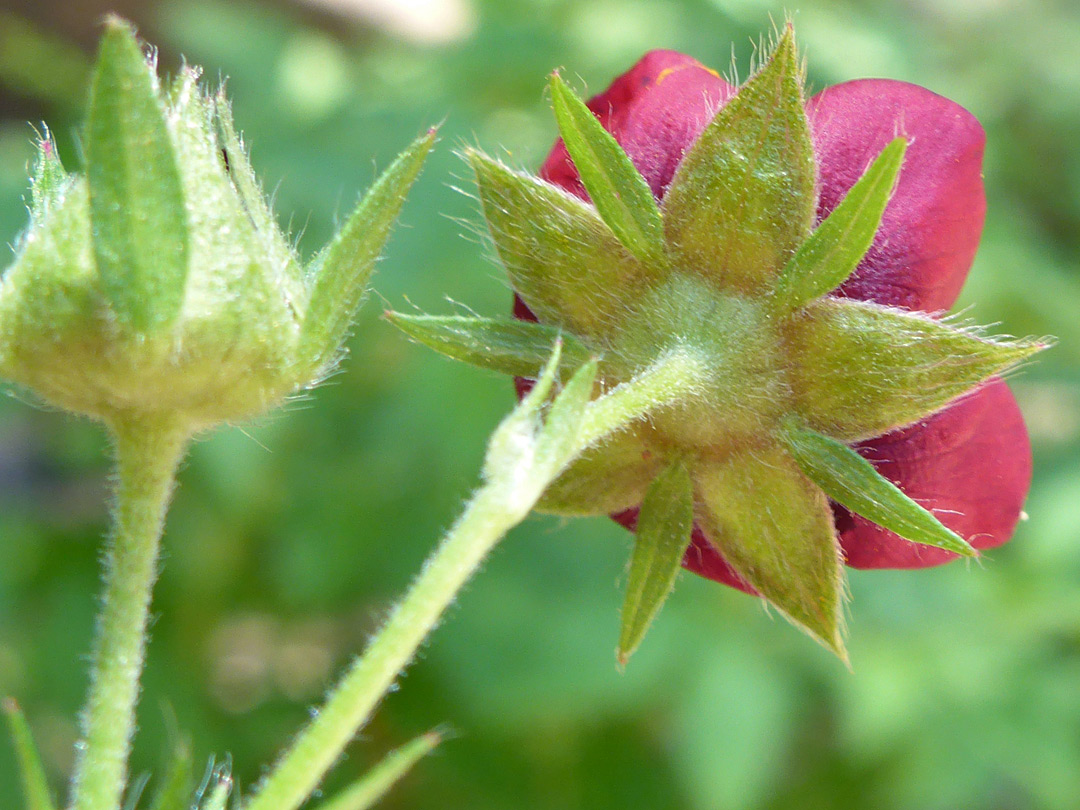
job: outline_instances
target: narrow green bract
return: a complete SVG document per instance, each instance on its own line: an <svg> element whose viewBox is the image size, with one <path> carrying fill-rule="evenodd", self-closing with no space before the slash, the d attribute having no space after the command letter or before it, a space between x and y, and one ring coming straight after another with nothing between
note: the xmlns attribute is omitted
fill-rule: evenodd
<svg viewBox="0 0 1080 810"><path fill-rule="evenodd" d="M907 146L906 138L897 138L886 147L862 177L850 190L843 200L799 248L783 270L777 282L774 298L776 311L780 314L787 314L798 309L811 300L837 288L852 274L871 245L898 176Z"/></svg>
<svg viewBox="0 0 1080 810"><path fill-rule="evenodd" d="M415 140L375 182L340 231L320 255L311 269L310 300L302 327L299 355L308 365L309 373L319 374L334 360L355 314L366 293L368 280L407 195L435 141L435 129Z"/></svg>
<svg viewBox="0 0 1080 810"><path fill-rule="evenodd" d="M417 315L390 311L383 314L385 318L411 337L446 356L483 368L519 377L535 378L550 356L551 347L558 339L562 339L561 364L563 368L575 369L589 359L591 353L575 338L564 334L556 327L513 319L490 319L467 316L439 316Z"/></svg>
<svg viewBox="0 0 1080 810"><path fill-rule="evenodd" d="M552 74L550 85L554 109L561 135L597 211L623 245L641 261L647 264L662 264L666 262L661 215L649 186L611 134L607 132L581 99L570 89L557 72Z"/></svg>
<svg viewBox="0 0 1080 810"><path fill-rule="evenodd" d="M648 628L671 592L691 538L694 517L692 480L685 466L677 461L657 477L650 486L642 502L637 524L634 550L631 558L625 599L621 619L621 629L618 647L618 660L623 665L640 644Z"/></svg>
<svg viewBox="0 0 1080 810"><path fill-rule="evenodd" d="M315 810L367 810L377 804L401 778L405 776L419 761L431 753L442 742L442 736L437 732L430 732L415 739L390 753L367 773L336 796L318 806Z"/></svg>
<svg viewBox="0 0 1080 810"><path fill-rule="evenodd" d="M790 426L783 433L785 445L802 470L834 500L856 513L913 542L937 547L969 557L979 556L967 541L946 527L931 513L910 499L897 487L878 473L869 462L850 447L813 431Z"/></svg>

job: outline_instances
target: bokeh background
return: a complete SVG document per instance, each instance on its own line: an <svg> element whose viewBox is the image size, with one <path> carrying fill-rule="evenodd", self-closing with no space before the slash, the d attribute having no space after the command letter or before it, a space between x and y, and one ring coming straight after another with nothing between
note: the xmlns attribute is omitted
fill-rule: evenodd
<svg viewBox="0 0 1080 810"><path fill-rule="evenodd" d="M1017 334L1056 335L1061 343L1013 379L1036 445L1035 485L1015 540L980 563L919 572L851 573L850 672L756 601L687 574L625 674L616 671L613 654L629 536L608 521L532 518L509 536L328 781L327 792L359 774L383 752L440 723L455 734L396 790L385 807L469 810L893 808L1018 810L1080 807L1080 6L1068 0L909 0L902 2L711 0L281 0L261 3L224 0L6 0L0 7L0 239L11 243L22 227L33 127L48 121L68 166L77 166L87 70L103 13L111 8L136 20L170 71L186 56L215 84L225 76L257 167L305 253L317 249L375 175L418 131L444 120L441 143L412 194L357 327L344 371L310 397L261 422L204 437L186 463L168 527L133 768L156 772L178 728L200 758L229 755L242 786L252 784L382 618L476 482L486 436L513 401L507 381L442 359L402 338L378 317L381 305L503 314L511 297L499 269L471 229L479 218L455 146L476 143L522 166L537 166L555 133L543 86L548 71L562 65L582 90L597 92L649 47L672 47L745 77L757 38L788 11L795 21L814 88L865 75L914 81L964 103L986 125L989 215L982 247L961 304L975 319ZM108 477L108 449L95 426L31 408L13 392L0 403L0 693L18 696L30 717L58 791L71 765L95 606ZM5 738L0 743L0 794L4 807L17 807L13 754Z"/></svg>

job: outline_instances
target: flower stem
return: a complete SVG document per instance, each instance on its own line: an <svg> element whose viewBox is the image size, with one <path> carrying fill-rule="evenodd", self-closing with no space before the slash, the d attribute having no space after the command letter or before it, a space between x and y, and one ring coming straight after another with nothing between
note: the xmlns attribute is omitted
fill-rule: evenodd
<svg viewBox="0 0 1080 810"><path fill-rule="evenodd" d="M515 486L512 473L487 480L468 504L363 655L353 663L317 715L258 788L244 810L295 810L306 800L411 659L460 590L500 539L527 516L537 499L562 469L553 469L539 486L528 487L536 493L530 502L522 503L522 487ZM588 404L576 444L566 463L609 434L642 417L646 413L694 390L702 381L693 362L680 352L658 363L631 382ZM516 472L526 478L538 474L535 469Z"/></svg>
<svg viewBox="0 0 1080 810"><path fill-rule="evenodd" d="M147 638L146 628L152 588L156 577L160 538L178 464L190 434L169 421L117 420L111 424L116 454L116 477L112 535L105 561L105 587L92 659L89 694L82 716L82 736L73 780L71 807L75 810L118 810L122 800Z"/></svg>

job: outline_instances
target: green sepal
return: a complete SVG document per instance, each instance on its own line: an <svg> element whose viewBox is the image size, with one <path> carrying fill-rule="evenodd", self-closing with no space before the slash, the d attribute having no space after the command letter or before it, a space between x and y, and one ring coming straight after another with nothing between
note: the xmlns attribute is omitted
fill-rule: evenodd
<svg viewBox="0 0 1080 810"><path fill-rule="evenodd" d="M442 734L437 731L431 731L392 751L363 776L332 798L319 805L315 810L367 810L377 804L389 791L400 780L422 759L430 754L442 741Z"/></svg>
<svg viewBox="0 0 1080 810"><path fill-rule="evenodd" d="M723 291L756 294L771 289L777 275L809 233L815 216L815 162L809 126L804 107L801 71L793 33L786 29L769 60L720 111L683 158L662 203L669 254L675 265L704 275Z"/></svg>
<svg viewBox="0 0 1080 810"><path fill-rule="evenodd" d="M465 154L476 174L480 199L495 247L508 272L513 288L542 322L557 324L580 336L602 339L635 301L652 272L625 249L591 205L540 179L513 170L478 152L469 150Z"/></svg>
<svg viewBox="0 0 1080 810"><path fill-rule="evenodd" d="M194 784L193 760L190 745L184 740L174 742L163 773L148 810L190 810Z"/></svg>
<svg viewBox="0 0 1080 810"><path fill-rule="evenodd" d="M309 269L310 299L301 329L299 357L313 370L323 369L337 358L353 318L367 291L367 284L408 193L436 140L436 130L432 129L417 139L395 159L370 188L339 232L320 254Z"/></svg>
<svg viewBox="0 0 1080 810"><path fill-rule="evenodd" d="M666 266L663 225L659 208L645 179L637 170L627 154L586 105L564 82L558 73L551 74L550 85L554 111L562 138L585 187L599 214L622 244L643 263Z"/></svg>
<svg viewBox="0 0 1080 810"><path fill-rule="evenodd" d="M853 449L842 443L814 431L787 424L781 435L786 448L806 475L825 491L828 496L848 509L912 542L938 547L968 557L975 557L979 554L965 539L946 527L930 512L911 499L894 484L885 478L864 458Z"/></svg>
<svg viewBox="0 0 1080 810"><path fill-rule="evenodd" d="M808 302L840 286L855 270L872 243L897 180L908 144L906 138L898 137L888 144L840 203L800 246L784 268L777 282L773 298L774 309L779 315L793 312Z"/></svg>
<svg viewBox="0 0 1080 810"><path fill-rule="evenodd" d="M694 471L698 525L732 568L764 598L796 625L846 661L842 635L842 602L844 578L841 553L835 533L832 513L824 493L798 467L782 448L765 446L732 453L725 458L699 464Z"/></svg>
<svg viewBox="0 0 1080 810"><path fill-rule="evenodd" d="M653 620L672 591L692 534L694 518L694 497L691 477L684 463L676 462L660 473L649 487L642 502L636 528L635 543L630 562L626 594L621 616L621 626L617 655L619 664L623 666L640 644Z"/></svg>
<svg viewBox="0 0 1080 810"><path fill-rule="evenodd" d="M46 775L38 750L34 742L30 728L23 713L15 700L7 697L3 702L3 710L7 720L18 764L18 770L23 789L26 810L55 810Z"/></svg>
<svg viewBox="0 0 1080 810"><path fill-rule="evenodd" d="M893 309L871 303L829 297L812 301L783 325L792 362L789 373L796 413L809 428L843 441L856 441L878 436L929 415L994 374L998 374L1046 346L1038 341L989 340L939 321L924 314Z"/></svg>
<svg viewBox="0 0 1080 810"><path fill-rule="evenodd" d="M130 26L116 18L108 19L91 86L86 145L88 181L94 252L102 287L119 322L142 335L168 326L178 317L183 303L188 266L189 239L183 190L177 160L157 90L156 74L146 61Z"/></svg>
<svg viewBox="0 0 1080 810"><path fill-rule="evenodd" d="M655 453L647 453L637 430L628 429L609 436L600 444L589 449L571 463L547 489L536 505L537 511L568 516L591 516L611 514L639 505L650 483L659 471L661 462Z"/></svg>
<svg viewBox="0 0 1080 810"><path fill-rule="evenodd" d="M563 341L561 363L563 368L577 368L591 357L589 350L575 338L564 333L557 327L514 319L493 319L468 316L442 316L416 315L387 310L383 317L410 337L446 356L482 368L519 377L535 378L550 356L552 346L561 335Z"/></svg>

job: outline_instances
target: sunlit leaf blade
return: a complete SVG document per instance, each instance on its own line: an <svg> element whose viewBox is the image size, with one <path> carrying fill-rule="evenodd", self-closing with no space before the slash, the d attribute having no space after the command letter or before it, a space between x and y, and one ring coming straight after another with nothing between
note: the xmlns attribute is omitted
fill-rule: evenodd
<svg viewBox="0 0 1080 810"><path fill-rule="evenodd" d="M415 140L376 180L337 234L320 254L310 272L310 298L301 333L301 357L316 369L333 360L344 341L353 318L367 291L367 283L412 185L418 176L437 136L433 128Z"/></svg>
<svg viewBox="0 0 1080 810"><path fill-rule="evenodd" d="M900 137L890 142L839 204L799 248L784 268L778 280L774 296L775 309L782 314L792 312L807 302L840 286L854 271L872 243L897 180L907 146L907 139Z"/></svg>
<svg viewBox="0 0 1080 810"><path fill-rule="evenodd" d="M111 17L106 26L92 83L87 126L86 152L94 251L103 287L118 321L138 332L149 332L169 325L177 316L183 303L188 265L189 238L181 179L152 68L148 65L129 25Z"/></svg>
<svg viewBox="0 0 1080 810"><path fill-rule="evenodd" d="M510 170L502 164L473 150L465 153L476 174L480 200L496 248L517 293L544 322L557 324L578 335L603 337L636 300L651 271L623 247L592 206L554 186L529 175Z"/></svg>
<svg viewBox="0 0 1080 810"><path fill-rule="evenodd" d="M815 165L809 127L803 105L802 78L793 33L787 29L767 64L724 106L686 154L673 179L662 206L669 253L675 266L699 272L725 290L752 294L771 290L777 275L809 233L815 216Z"/></svg>
<svg viewBox="0 0 1080 810"><path fill-rule="evenodd" d="M878 473L870 463L850 447L814 431L788 426L782 434L787 449L807 476L822 488L828 496L850 510L911 541L940 548L970 557L978 555L967 541L946 527L930 512L912 500L891 482Z"/></svg>
<svg viewBox="0 0 1080 810"><path fill-rule="evenodd" d="M18 767L26 804L26 810L55 810L42 761L33 740L30 728L20 708L14 699L8 698L3 701L3 710L7 720L18 763Z"/></svg>
<svg viewBox="0 0 1080 810"><path fill-rule="evenodd" d="M824 493L804 475L792 459L780 447L764 447L733 453L721 460L700 465L694 470L698 525L735 571L785 616L846 661L842 637L843 572L841 555L833 524L833 516Z"/></svg>
<svg viewBox="0 0 1080 810"><path fill-rule="evenodd" d="M384 317L412 338L442 354L478 367L520 377L535 378L550 356L555 341L561 336L563 343L561 363L564 368L576 368L589 359L590 351L574 337L565 334L557 327L514 319L492 319L467 316L430 316L387 311Z"/></svg>
<svg viewBox="0 0 1080 810"><path fill-rule="evenodd" d="M383 798L389 790L415 766L417 762L432 752L442 742L442 735L437 731L431 731L413 740L390 753L366 774L339 794L318 806L316 810L368 810Z"/></svg>
<svg viewBox="0 0 1080 810"><path fill-rule="evenodd" d="M621 616L621 628L617 654L620 665L624 665L630 656L639 646L649 627L673 588L691 537L694 515L693 483L685 465L677 462L660 473L649 487L642 503L636 529L635 544L630 563L626 594Z"/></svg>
<svg viewBox="0 0 1080 810"><path fill-rule="evenodd" d="M662 221L658 206L647 183L622 148L586 105L566 84L557 72L552 74L550 84L554 110L563 141L599 214L622 244L641 261L648 264L662 265L666 263Z"/></svg>
<svg viewBox="0 0 1080 810"><path fill-rule="evenodd" d="M537 511L570 516L604 515L624 510L640 504L650 483L659 471L659 460L656 454L647 453L636 430L626 430L612 435L574 460L546 490L536 506Z"/></svg>
<svg viewBox="0 0 1080 810"><path fill-rule="evenodd" d="M161 777L150 806L150 810L189 810L194 786L193 762L190 747L186 742L178 741L174 745L165 770Z"/></svg>
<svg viewBox="0 0 1080 810"><path fill-rule="evenodd" d="M1046 346L1036 341L994 340L980 337L922 314L892 309L865 302L827 297L812 301L784 324L785 338L793 362L789 374L796 411L809 428L843 441L855 441L877 436L925 417L993 375L998 374Z"/></svg>

